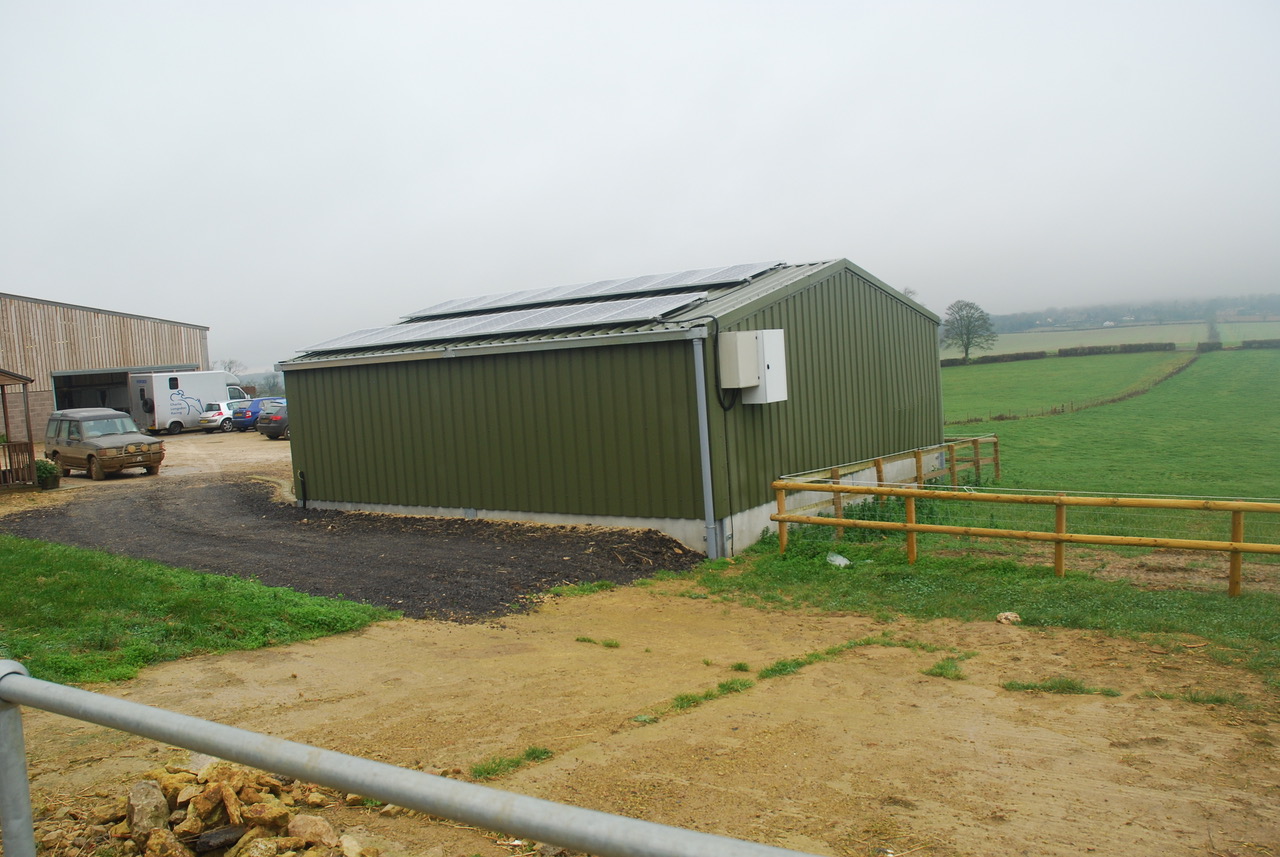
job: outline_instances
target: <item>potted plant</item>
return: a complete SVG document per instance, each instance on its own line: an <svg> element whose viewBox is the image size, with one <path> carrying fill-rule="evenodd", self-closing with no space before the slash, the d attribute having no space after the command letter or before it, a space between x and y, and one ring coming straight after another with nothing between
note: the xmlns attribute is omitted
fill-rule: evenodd
<svg viewBox="0 0 1280 857"><path fill-rule="evenodd" d="M55 462L45 459L37 459L35 463L37 480L39 487L44 490L52 489L60 487L61 469Z"/></svg>

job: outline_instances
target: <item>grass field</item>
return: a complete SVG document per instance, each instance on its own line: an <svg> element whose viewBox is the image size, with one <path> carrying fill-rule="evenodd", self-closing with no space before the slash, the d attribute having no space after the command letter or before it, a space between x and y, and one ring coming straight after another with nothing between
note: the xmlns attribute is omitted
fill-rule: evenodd
<svg viewBox="0 0 1280 857"><path fill-rule="evenodd" d="M93 551L0 535L0 638L0 657L20 660L35 677L58 682L108 681L131 678L145 665L195 654L257 648L351 631L395 614L364 604L310 596L287 589L267 587L250 581L195 572Z"/></svg>
<svg viewBox="0 0 1280 857"><path fill-rule="evenodd" d="M1030 489L1267 498L1280 496L1280 349L1204 353L1185 371L1140 396L1125 401L1074 413L1000 423L997 427L1001 442L1004 486ZM1061 362L1107 361L1118 356L1065 359ZM1023 402L1036 402L1034 391Z"/></svg>
<svg viewBox="0 0 1280 857"><path fill-rule="evenodd" d="M1054 352L1062 348L1095 345L1113 345L1133 343L1173 342L1181 349L1192 349L1199 343L1210 339L1207 323L1201 322L1186 322L1160 325L1142 325L1058 331L1036 331L1000 335L994 348L988 353L997 354L1040 351ZM1238 345L1245 339L1280 339L1280 321L1264 322L1223 322L1218 324L1220 338L1226 346ZM953 349L944 349L941 356L945 358L961 356L961 352Z"/></svg>
<svg viewBox="0 0 1280 857"><path fill-rule="evenodd" d="M943 403L946 421L950 423L974 419L987 419L997 415L1025 416L1045 413L1055 408L1067 411L1143 389L1191 360L1194 355L1186 352L1150 352L1145 353L1045 359L1002 364L982 364L942 368Z"/></svg>

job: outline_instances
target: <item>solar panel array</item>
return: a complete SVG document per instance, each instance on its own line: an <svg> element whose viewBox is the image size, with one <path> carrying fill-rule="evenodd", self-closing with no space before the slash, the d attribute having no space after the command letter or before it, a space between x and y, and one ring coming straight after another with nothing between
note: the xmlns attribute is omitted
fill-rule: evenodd
<svg viewBox="0 0 1280 857"><path fill-rule="evenodd" d="M440 318L362 330L306 348L308 352L380 347L398 344L547 330L551 329L626 323L657 320L670 313L706 299L706 291L654 297L553 307L523 309L453 318Z"/></svg>
<svg viewBox="0 0 1280 857"><path fill-rule="evenodd" d="M500 309L592 298L607 298L683 288L693 288L742 282L782 264L781 262L765 262L618 279L543 289L529 290L446 301L404 316L406 320L412 321Z"/></svg>

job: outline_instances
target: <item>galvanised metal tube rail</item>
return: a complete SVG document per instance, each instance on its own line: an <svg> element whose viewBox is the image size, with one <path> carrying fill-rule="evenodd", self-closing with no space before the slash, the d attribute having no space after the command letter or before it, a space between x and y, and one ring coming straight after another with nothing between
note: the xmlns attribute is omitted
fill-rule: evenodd
<svg viewBox="0 0 1280 857"><path fill-rule="evenodd" d="M376 762L33 678L16 661L0 661L0 822L5 857L35 857L35 845L20 714L15 706L24 705L157 740L224 759L476 826L605 857L799 857L800 852L580 808Z"/></svg>

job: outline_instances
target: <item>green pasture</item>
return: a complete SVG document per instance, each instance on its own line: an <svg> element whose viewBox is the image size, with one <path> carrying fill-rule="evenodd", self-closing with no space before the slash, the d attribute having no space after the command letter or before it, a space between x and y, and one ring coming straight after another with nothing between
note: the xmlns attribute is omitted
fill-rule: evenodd
<svg viewBox="0 0 1280 857"><path fill-rule="evenodd" d="M1135 343L1173 342L1180 348L1194 348L1197 343L1208 340L1207 326L1203 321L1160 325L1139 325L1089 329L1032 331L999 335L995 346L989 353L997 354L1042 351L1054 352L1062 348L1096 345L1115 345ZM942 349L941 357L961 357L961 352L952 349ZM1280 336L1280 323L1275 323L1275 328Z"/></svg>
<svg viewBox="0 0 1280 857"><path fill-rule="evenodd" d="M1194 355L1186 352L1147 352L1143 353L1057 358L999 364L977 364L942 368L942 383L945 420L950 423L1002 415L1020 416L1042 414L1056 408L1068 411L1148 387L1191 359Z"/></svg>
<svg viewBox="0 0 1280 857"><path fill-rule="evenodd" d="M1161 495L1256 499L1280 498L1280 348L1203 353L1184 371L1133 398L1071 413L953 427L953 433L995 433L1000 439L1002 480L991 490L1120 495ZM983 369L986 383L1006 397L1002 402L1005 412L1042 408L1047 399L1034 383L1035 370L1045 367L1044 388L1052 386L1047 372L1057 365L1074 366L1083 374L1065 379L1079 385L1091 366L1113 389L1138 380L1155 365L1126 358L1155 355L1102 355L956 368L944 375L944 396L968 370ZM1230 540L1230 516L1224 513L1160 510L1070 509L1069 531L1113 535ZM955 526L1052 531L1053 507L946 502L923 503L917 511L920 521ZM1280 542L1280 515L1249 514L1246 523L1246 541ZM888 504L874 507L849 507L852 516L900 519L901 511ZM1226 562L1221 556L1205 553L1205 562ZM863 533L857 539L879 538Z"/></svg>
<svg viewBox="0 0 1280 857"><path fill-rule="evenodd" d="M37 678L60 682L94 682L131 678L146 665L197 654L259 648L351 631L396 615L384 609L348 601L311 596L242 579L167 567L153 562L0 534L0 639L0 657L18 660Z"/></svg>
<svg viewBox="0 0 1280 857"><path fill-rule="evenodd" d="M1280 322L1270 321L1266 322L1218 322L1219 335L1226 346L1235 345L1247 340L1263 340L1280 338Z"/></svg>
<svg viewBox="0 0 1280 857"><path fill-rule="evenodd" d="M1280 498L1280 348L1207 353L1182 372L1144 394L1125 401L1073 413L999 423L994 427L1001 440L1003 487L1045 490L1263 498ZM1119 359L1119 355L1090 358L1061 358L1061 362Z"/></svg>
<svg viewBox="0 0 1280 857"><path fill-rule="evenodd" d="M1207 322L1180 322L1160 325L1139 325L1073 330L1057 330L1033 331L999 335L995 346L989 353L998 354L1042 351L1055 352L1062 348L1096 345L1115 345L1136 343L1173 342L1179 349L1194 349L1198 343L1209 341L1210 336ZM1238 345L1245 340L1280 338L1280 321L1262 322L1219 322L1217 326L1221 341L1228 347ZM962 356L956 349L943 349L941 355L945 358Z"/></svg>

